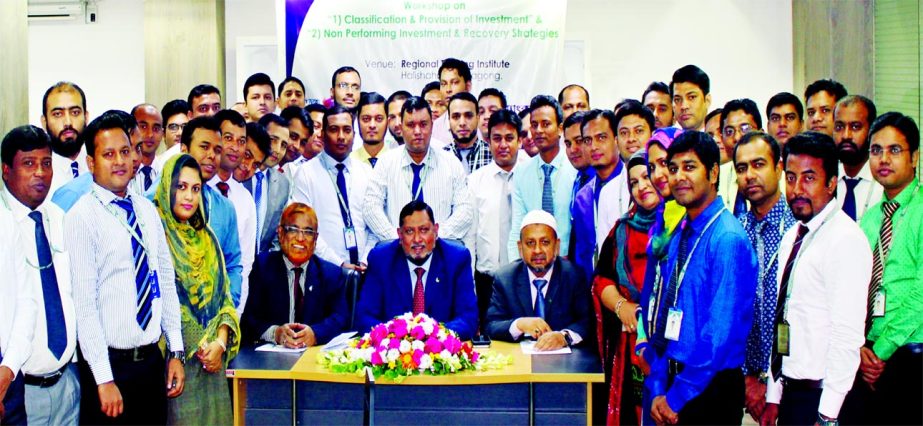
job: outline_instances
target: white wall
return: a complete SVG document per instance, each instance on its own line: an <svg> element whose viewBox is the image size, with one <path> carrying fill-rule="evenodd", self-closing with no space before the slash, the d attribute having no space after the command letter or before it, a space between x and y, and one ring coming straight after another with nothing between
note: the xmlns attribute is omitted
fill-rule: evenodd
<svg viewBox="0 0 923 426"><path fill-rule="evenodd" d="M66 80L78 84L86 94L90 120L108 109L128 110L144 100L144 59L143 0L104 0L98 2L97 23L87 24L83 18L67 21L29 22L29 122L39 126L42 109L42 97L46 89L58 81Z"/></svg>
<svg viewBox="0 0 923 426"><path fill-rule="evenodd" d="M238 101L243 101L243 95L242 90L244 81L250 74L237 76L237 44L239 39L267 38L277 41L276 6L277 2L272 0L225 0L225 25L226 45L225 49L226 63L226 92L225 96L228 106ZM284 79L284 74L281 79L276 77L277 69L261 69L260 71L267 73L278 83Z"/></svg>

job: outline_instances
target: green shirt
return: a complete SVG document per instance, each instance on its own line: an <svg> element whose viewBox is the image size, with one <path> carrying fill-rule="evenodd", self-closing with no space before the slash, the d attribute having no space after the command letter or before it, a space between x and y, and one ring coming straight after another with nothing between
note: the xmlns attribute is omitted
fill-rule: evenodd
<svg viewBox="0 0 923 426"><path fill-rule="evenodd" d="M898 348L909 343L923 343L923 194L919 194L919 182L915 179L894 199L899 205L892 218L892 241L890 251L885 259L882 286L886 300L885 313L883 317L874 318L867 340L874 342L873 350L877 356L887 361ZM863 216L860 226L867 237L874 253L877 249L883 217L882 204L888 200L884 198Z"/></svg>

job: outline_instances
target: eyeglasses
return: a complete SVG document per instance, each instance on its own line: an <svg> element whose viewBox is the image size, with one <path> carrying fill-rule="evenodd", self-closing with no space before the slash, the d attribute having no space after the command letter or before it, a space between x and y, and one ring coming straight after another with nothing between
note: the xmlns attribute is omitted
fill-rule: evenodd
<svg viewBox="0 0 923 426"><path fill-rule="evenodd" d="M186 123L179 124L175 123L171 123L166 126L169 131L173 132L177 132L183 130L186 125Z"/></svg>
<svg viewBox="0 0 923 426"><path fill-rule="evenodd" d="M317 234L313 228L306 228L302 229L295 226L284 226L283 229L286 233L289 238L296 238L294 237L302 236L308 239L314 238Z"/></svg>
<svg viewBox="0 0 923 426"><path fill-rule="evenodd" d="M896 145L891 145L887 150L890 156L900 156L904 152L910 149L905 149L900 146ZM878 145L873 145L869 151L871 156L877 157L882 156L886 149Z"/></svg>
<svg viewBox="0 0 923 426"><path fill-rule="evenodd" d="M344 82L343 82L336 84L336 87L342 89L347 90L345 89L350 89L354 91L359 91L360 89L360 85L356 84L352 84Z"/></svg>
<svg viewBox="0 0 923 426"><path fill-rule="evenodd" d="M733 137L739 132L741 136L747 133L753 129L748 123L742 123L736 130L733 126L728 126L724 128L724 136L729 137Z"/></svg>

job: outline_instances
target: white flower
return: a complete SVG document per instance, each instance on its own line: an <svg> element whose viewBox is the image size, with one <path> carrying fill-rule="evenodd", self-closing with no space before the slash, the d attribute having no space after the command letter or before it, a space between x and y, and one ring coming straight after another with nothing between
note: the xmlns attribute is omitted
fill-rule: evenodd
<svg viewBox="0 0 923 426"><path fill-rule="evenodd" d="M400 353L406 353L410 351L411 349L411 345L409 341L405 340L401 340L399 348Z"/></svg>
<svg viewBox="0 0 923 426"><path fill-rule="evenodd" d="M440 329L437 335L437 338L442 342L444 342L447 336L446 332L442 329Z"/></svg>
<svg viewBox="0 0 923 426"><path fill-rule="evenodd" d="M384 348L389 348L390 338L384 338L379 345L379 347Z"/></svg>
<svg viewBox="0 0 923 426"><path fill-rule="evenodd" d="M411 347L412 350L424 350L425 346L424 342L420 340L416 340L412 342Z"/></svg>
<svg viewBox="0 0 923 426"><path fill-rule="evenodd" d="M390 362L395 361L399 358L400 354L397 349L391 349L387 351L387 361Z"/></svg>
<svg viewBox="0 0 923 426"><path fill-rule="evenodd" d="M450 359L452 355L447 350L443 349L439 354L442 359L446 360Z"/></svg>
<svg viewBox="0 0 923 426"><path fill-rule="evenodd" d="M423 329L424 333L428 336L432 334L434 330L434 324L431 322L427 321L422 323L421 326Z"/></svg>
<svg viewBox="0 0 923 426"><path fill-rule="evenodd" d="M433 364L433 361L429 354L425 354L421 356L420 361L419 367L421 370L425 370L431 368Z"/></svg>

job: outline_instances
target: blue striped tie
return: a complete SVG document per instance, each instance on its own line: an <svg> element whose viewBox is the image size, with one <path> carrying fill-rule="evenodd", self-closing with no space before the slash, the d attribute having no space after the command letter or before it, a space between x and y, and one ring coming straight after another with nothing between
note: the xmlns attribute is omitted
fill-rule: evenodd
<svg viewBox="0 0 923 426"><path fill-rule="evenodd" d="M554 166L547 164L542 164L541 167L544 174L542 197L542 209L550 214L554 215L553 191L552 187L551 174L553 172Z"/></svg>
<svg viewBox="0 0 923 426"><path fill-rule="evenodd" d="M132 249L134 264L136 288L137 292L136 301L137 306L136 319L142 330L146 329L151 319L152 311L152 302L154 298L154 293L152 290L151 275L146 253L139 238L143 238L140 226L137 222L135 213L130 198L112 200L116 205L126 211L127 215L127 222L130 228L134 230L132 237Z"/></svg>

